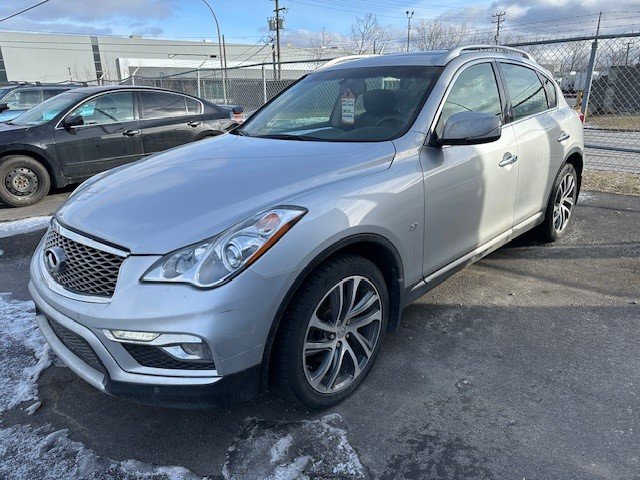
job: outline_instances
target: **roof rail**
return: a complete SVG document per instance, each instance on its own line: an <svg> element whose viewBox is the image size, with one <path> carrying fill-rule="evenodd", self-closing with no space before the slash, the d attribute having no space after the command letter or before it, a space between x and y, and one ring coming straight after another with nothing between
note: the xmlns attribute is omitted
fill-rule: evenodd
<svg viewBox="0 0 640 480"><path fill-rule="evenodd" d="M371 57L378 55L368 54L361 54L357 55L352 55L340 57L330 60L323 65L317 70L329 67L348 62L354 60Z"/></svg>
<svg viewBox="0 0 640 480"><path fill-rule="evenodd" d="M521 55L525 58L531 61L535 61L534 57L530 55L530 54L523 50L511 47L496 45L484 45L480 44L478 45L472 45L457 47L449 51L445 57L444 62L447 63L453 59L461 55L467 51L495 50L502 51L509 53L516 53Z"/></svg>

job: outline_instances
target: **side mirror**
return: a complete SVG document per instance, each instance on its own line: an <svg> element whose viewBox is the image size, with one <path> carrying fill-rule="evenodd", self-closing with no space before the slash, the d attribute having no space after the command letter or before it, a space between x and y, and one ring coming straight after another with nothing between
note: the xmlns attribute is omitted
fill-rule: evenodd
<svg viewBox="0 0 640 480"><path fill-rule="evenodd" d="M73 115L66 117L63 122L63 125L65 129L69 129L77 126L84 125L84 120L82 116L83 115Z"/></svg>
<svg viewBox="0 0 640 480"><path fill-rule="evenodd" d="M501 136L501 123L499 117L484 112L467 111L452 114L446 122L441 137L436 139L436 145L440 146L449 145L468 145L488 143L498 140Z"/></svg>
<svg viewBox="0 0 640 480"><path fill-rule="evenodd" d="M9 107L7 103L0 103L0 112L2 112L9 109Z"/></svg>

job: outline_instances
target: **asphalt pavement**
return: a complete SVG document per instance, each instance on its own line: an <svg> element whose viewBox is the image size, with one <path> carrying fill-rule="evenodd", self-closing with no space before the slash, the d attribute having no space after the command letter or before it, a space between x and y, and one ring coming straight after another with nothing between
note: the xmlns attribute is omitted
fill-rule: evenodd
<svg viewBox="0 0 640 480"><path fill-rule="evenodd" d="M271 395L230 409L206 411L179 411L141 406L104 395L58 364L45 368L37 384L41 406L30 416L24 411L33 401L0 412L0 478L36 478L61 468L71 477L128 478L188 477L186 470L149 470L149 465L179 465L197 476L236 478L298 478L304 474L315 478L455 479L640 479L640 237L640 198L590 192L581 197L569 233L554 245L540 245L524 236L454 276L406 309L398 331L387 334L378 363L357 393L328 412L310 412ZM28 260L43 232L0 238L0 290L15 308L2 310L7 318L27 304ZM147 477L126 476L130 468L149 473ZM38 447L34 455L24 444ZM61 443L60 435L71 442Z"/></svg>

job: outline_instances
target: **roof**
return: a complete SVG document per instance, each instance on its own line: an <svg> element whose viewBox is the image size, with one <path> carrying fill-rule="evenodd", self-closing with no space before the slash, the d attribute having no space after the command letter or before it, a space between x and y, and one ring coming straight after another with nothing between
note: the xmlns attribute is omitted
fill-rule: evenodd
<svg viewBox="0 0 640 480"><path fill-rule="evenodd" d="M140 91L149 90L157 91L158 90L175 93L183 93L172 90L160 87L144 86L120 85L107 85L105 86L95 86L75 88L73 90L74 93L89 94L93 94L100 93L108 91L127 90L136 90ZM188 95L187 93L182 95Z"/></svg>
<svg viewBox="0 0 640 480"><path fill-rule="evenodd" d="M447 50L440 50L421 52L402 53L381 55L365 55L340 58L328 63L325 68L336 69L345 68L401 65L405 66L445 66L454 59L464 56L471 59L480 58L492 58L515 59L540 67L528 53L514 48L492 45L470 45Z"/></svg>

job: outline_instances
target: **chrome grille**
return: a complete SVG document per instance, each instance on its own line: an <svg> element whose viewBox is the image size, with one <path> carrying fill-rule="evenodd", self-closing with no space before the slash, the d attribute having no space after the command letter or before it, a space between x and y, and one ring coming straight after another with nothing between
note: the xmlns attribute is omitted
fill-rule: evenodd
<svg viewBox="0 0 640 480"><path fill-rule="evenodd" d="M74 293L109 298L114 293L120 268L125 258L116 254L100 250L71 239L59 232L54 224L47 233L43 255L46 255L47 248L58 247L64 251L66 258L63 268L58 271L47 270L50 276L59 284L68 290ZM44 260L45 268L47 268L47 260L45 256Z"/></svg>

